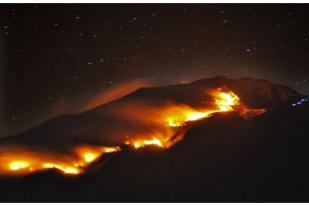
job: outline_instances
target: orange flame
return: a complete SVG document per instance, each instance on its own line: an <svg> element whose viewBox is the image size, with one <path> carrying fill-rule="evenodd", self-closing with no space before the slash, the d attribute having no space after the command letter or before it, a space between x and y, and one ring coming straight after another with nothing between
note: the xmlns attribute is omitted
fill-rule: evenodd
<svg viewBox="0 0 309 206"><path fill-rule="evenodd" d="M17 170L28 168L30 166L29 162L25 161L20 161L16 160L18 161L13 161L8 164L9 169L14 171Z"/></svg>
<svg viewBox="0 0 309 206"><path fill-rule="evenodd" d="M119 146L113 147L96 147L92 146L91 148L88 144L88 146L81 146L75 149L76 152L82 160L80 164L82 167L85 164L93 162L95 160L103 154L105 153L109 153L116 152L121 150Z"/></svg>
<svg viewBox="0 0 309 206"><path fill-rule="evenodd" d="M145 147L151 145L153 145L159 147L164 147L164 145L163 141L157 138L152 138L154 139L138 139L131 142L130 141L124 142L129 145L133 145L133 147L137 149L140 148Z"/></svg>
<svg viewBox="0 0 309 206"><path fill-rule="evenodd" d="M162 110L161 118L159 118L162 123L161 124L164 129L167 130L171 128L183 127L189 122L195 121L212 116L214 113L223 112L233 111L234 107L240 104L240 99L236 94L231 91L224 91L220 88L210 93L212 94L214 100L215 108L210 109L210 108L195 109L189 106L184 104L171 106ZM130 145L136 149L150 145L157 146L161 148L168 148L180 139L176 141L170 141L170 138L174 135L168 134L171 136L166 136L162 135L159 137L139 138L129 141L124 142Z"/></svg>
<svg viewBox="0 0 309 206"><path fill-rule="evenodd" d="M213 93L213 94L215 97L215 102L219 108L219 110L218 112L232 111L234 106L238 105L240 101L239 97L234 93L232 91L224 92L223 93L222 89L218 89L218 92Z"/></svg>
<svg viewBox="0 0 309 206"><path fill-rule="evenodd" d="M83 145L76 148L72 155L65 155L55 154L47 152L37 151L32 151L28 148L20 147L6 148L5 153L1 155L0 160L1 163L0 168L0 174L14 174L19 175L26 174L30 172L38 171L46 169L56 169L60 171L65 174L70 174L74 175L83 173L83 169L103 154L108 153L120 151L120 147L103 147L95 146Z"/></svg>
<svg viewBox="0 0 309 206"><path fill-rule="evenodd" d="M217 107L218 108L212 109L203 109L197 110L185 105L183 105L180 107L174 107L169 109L171 114L167 114L166 120L168 126L175 127L183 126L187 122L194 121L209 117L214 113L232 111L234 106L238 105L240 100L238 96L232 92L231 91L227 92L220 91L222 90L220 89L217 90L211 93L214 98L214 101Z"/></svg>
<svg viewBox="0 0 309 206"><path fill-rule="evenodd" d="M246 119L255 115L259 115L265 112L265 109L248 109L245 105L241 104L240 99L236 94L231 91L219 89L210 92L211 99L210 104L204 108L194 108L185 104L175 104L150 110L149 120L141 119L146 123L145 125L150 126L152 130L143 134L139 134L125 138L124 144L128 145L135 149L146 147L151 145L161 148L169 148L177 142L181 140L187 130L187 125L192 122L210 117L215 113L233 111L237 112L241 116ZM86 145L80 145L73 148L70 154L59 154L43 151L33 151L28 148L15 147L9 148L0 148L0 174L27 174L31 172L47 169L55 169L60 171L65 174L75 175L83 173L85 168L94 161L98 159L102 154L121 151L120 146L109 147ZM128 116L135 116L139 116L134 113Z"/></svg>

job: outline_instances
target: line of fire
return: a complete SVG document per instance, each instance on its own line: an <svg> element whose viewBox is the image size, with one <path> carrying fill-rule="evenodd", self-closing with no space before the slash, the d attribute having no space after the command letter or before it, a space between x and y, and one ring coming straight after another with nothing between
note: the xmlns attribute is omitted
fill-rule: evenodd
<svg viewBox="0 0 309 206"><path fill-rule="evenodd" d="M210 117L217 113L230 112L235 112L245 119L262 114L267 110L263 109L252 109L248 108L243 104L238 96L232 91L225 88L218 88L208 92L211 97L211 105L204 108L194 108L185 104L181 104L169 105L162 108L158 108L152 116L155 130L148 134L136 134L136 136L131 136L126 139L123 144L110 146L83 144L72 147L70 153L59 153L51 151L38 150L34 150L23 145L0 146L0 175L26 175L34 172L51 169L55 169L66 175L78 175L86 172L86 168L102 156L109 153L121 152L122 148L127 147L135 151L149 146L156 147L163 149L168 149L183 139L187 130L189 125L194 124L194 122Z"/></svg>

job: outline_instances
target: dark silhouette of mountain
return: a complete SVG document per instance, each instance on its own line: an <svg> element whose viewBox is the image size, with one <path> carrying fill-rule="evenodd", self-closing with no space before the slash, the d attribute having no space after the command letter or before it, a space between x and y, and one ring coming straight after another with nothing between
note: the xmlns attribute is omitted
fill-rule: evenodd
<svg viewBox="0 0 309 206"><path fill-rule="evenodd" d="M12 137L0 139L0 144L16 141L31 145L46 145L47 147L62 148L69 143L79 141L91 141L106 145L122 143L125 135L130 135L144 130L145 126L141 124L134 119L124 119L119 117L128 104L138 107L139 113L147 115L147 110L143 109L143 105L155 108L159 107L169 102L181 103L196 107L204 107L203 103L207 100L207 96L205 92L209 89L215 89L221 87L226 87L236 93L244 104L251 108L264 108L271 109L290 99L300 98L301 94L287 87L269 82L270 81L248 78L244 78L235 80L219 77L198 80L190 84L184 84L158 87L142 88L128 95L116 100L76 115L65 115L54 118L42 124L19 135Z"/></svg>
<svg viewBox="0 0 309 206"><path fill-rule="evenodd" d="M262 80L247 79L232 80L221 78L199 80L187 85L175 85L166 87L144 88L122 98L75 116L63 116L54 119L12 139L29 144L45 144L45 140L37 140L38 137L45 138L52 138L56 135L63 136L76 134L69 130L76 129L80 132L87 133L93 137L101 131L99 127L103 122L108 120L110 125L121 124L109 116L109 111L121 105L134 100L142 100L158 105L166 100L186 103L190 105L199 105L198 101L204 99L202 94L206 87L213 88L226 86L236 92L245 104L253 108L266 107L268 112L258 117L247 120L241 118L234 112L216 114L212 117L198 121L191 125L184 139L169 149L164 150L153 147L148 147L137 151L124 146L122 152L104 155L89 167L86 173L79 176L69 177L52 170L35 173L22 177L0 177L0 201L5 202L305 202L309 201L308 153L309 139L308 119L309 103L304 101L296 106L292 106L296 100L301 102L302 96L294 90ZM2 143L11 141L9 137ZM84 130L83 126L92 128ZM22 140L28 137L32 140ZM130 127L125 125L119 128Z"/></svg>

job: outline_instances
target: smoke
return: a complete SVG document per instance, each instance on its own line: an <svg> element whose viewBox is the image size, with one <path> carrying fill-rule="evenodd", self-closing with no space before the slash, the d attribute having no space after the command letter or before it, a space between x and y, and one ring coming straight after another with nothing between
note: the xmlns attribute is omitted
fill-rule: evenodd
<svg viewBox="0 0 309 206"><path fill-rule="evenodd" d="M138 149L143 147L154 146L166 149L172 146L183 139L186 132L191 125L196 121L213 116L216 113L233 111L239 114L246 119L262 114L265 110L251 110L244 105L236 94L227 89L218 88L203 90L202 95L205 102L202 107L195 107L186 103L186 101L173 101L173 98L167 98L151 95L144 99L138 95L133 98L124 98L118 101L90 111L74 116L70 116L59 118L44 125L28 133L28 136L24 140L17 137L10 140L15 143L24 141L24 144L16 145L11 148L7 148L8 142L3 141L0 145L0 161L3 165L0 168L0 173L17 174L26 174L36 171L48 169L56 169L64 173L73 175L83 173L89 164L101 156L106 153L121 151L126 145L134 149ZM150 83L143 81L131 81L115 86L110 90L99 95L92 99L84 108L86 110L114 100Z"/></svg>
<svg viewBox="0 0 309 206"><path fill-rule="evenodd" d="M149 81L145 80L132 80L134 81L130 81L119 84L106 91L104 91L96 96L88 102L87 102L85 106L81 108L81 111L84 111L89 110L103 104L105 104L112 101L129 94L140 88L144 87L148 87L153 85L153 83Z"/></svg>

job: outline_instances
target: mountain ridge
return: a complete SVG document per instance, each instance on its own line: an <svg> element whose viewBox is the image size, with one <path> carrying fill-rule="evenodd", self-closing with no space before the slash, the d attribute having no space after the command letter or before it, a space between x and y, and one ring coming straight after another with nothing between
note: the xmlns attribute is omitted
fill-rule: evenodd
<svg viewBox="0 0 309 206"><path fill-rule="evenodd" d="M59 115L28 130L19 134L8 137L4 137L0 139L0 144L6 139L16 138L16 136L24 135L26 133L31 133L28 136L30 140L31 135L38 135L40 127L49 127L49 130L56 130L57 127L65 125L73 132L67 135L77 135L78 132L74 132L74 128L80 129L73 124L84 124L85 127L90 122L95 124L101 121L105 121L106 118L113 122L113 118L110 117L108 110L114 110L115 105L120 105L127 104L128 101L138 101L155 105L159 105L169 101L188 104L187 105L201 107L205 97L204 89L215 88L223 86L226 86L236 92L237 95L240 96L242 102L250 107L255 108L262 107L271 108L276 106L289 98L296 98L301 96L301 94L288 87L272 83L270 81L250 78L230 79L218 76L213 78L205 78L186 84L179 84L156 87L147 87L138 89L131 93L113 101L107 103L78 114L73 114ZM265 84L267 87L266 93L264 89ZM274 92L270 96L269 92ZM251 93L253 89L255 92ZM266 97L263 95L267 94ZM273 87L277 89L272 89Z"/></svg>
<svg viewBox="0 0 309 206"><path fill-rule="evenodd" d="M0 201L24 201L37 202L41 201L56 202L62 201L83 202L184 202L237 202L308 201L308 192L304 187L309 184L307 162L309 143L307 139L308 131L307 127L309 106L306 102L293 107L294 99L298 99L303 96L296 92L286 92L291 95L287 100L284 95L275 95L275 103L267 100L273 96L267 96L259 103L267 105L268 112L248 120L241 118L236 112L218 113L208 118L202 119L186 126L187 132L183 139L171 148L164 149L151 146L135 150L126 145L122 145L122 152L104 155L87 167L87 171L79 176L69 177L53 169L15 178L0 177L0 181L3 186L0 190ZM62 145L71 144L70 140L100 143L101 132L108 132L115 133L129 128L140 129L138 124L127 125L125 120L117 121L104 112L111 110L114 112L131 101L140 100L141 95L147 103L159 106L168 100L178 102L185 100L186 104L193 105L197 104L194 97L202 99L204 86L195 87L190 85L166 89L162 88L150 93L148 89L142 89L128 97L108 103L107 110L104 105L88 113L59 117L49 123L18 137L14 141L18 142L23 140L25 144L43 145L47 138L52 138L49 144L45 145L46 149L59 149ZM79 139L80 132L98 135L98 139L87 136ZM142 107L138 104L138 111L143 116L147 116ZM196 91L189 94L177 93L184 89L188 92ZM247 91L240 91L243 87L233 86L245 95ZM149 95L159 99L153 102L149 99ZM171 98L167 98L169 94L176 94ZM71 135L72 139L67 139L67 135ZM219 86L224 86L221 79ZM218 86L216 82L211 88ZM282 91L274 89L274 93ZM263 96L263 92L257 95Z"/></svg>

